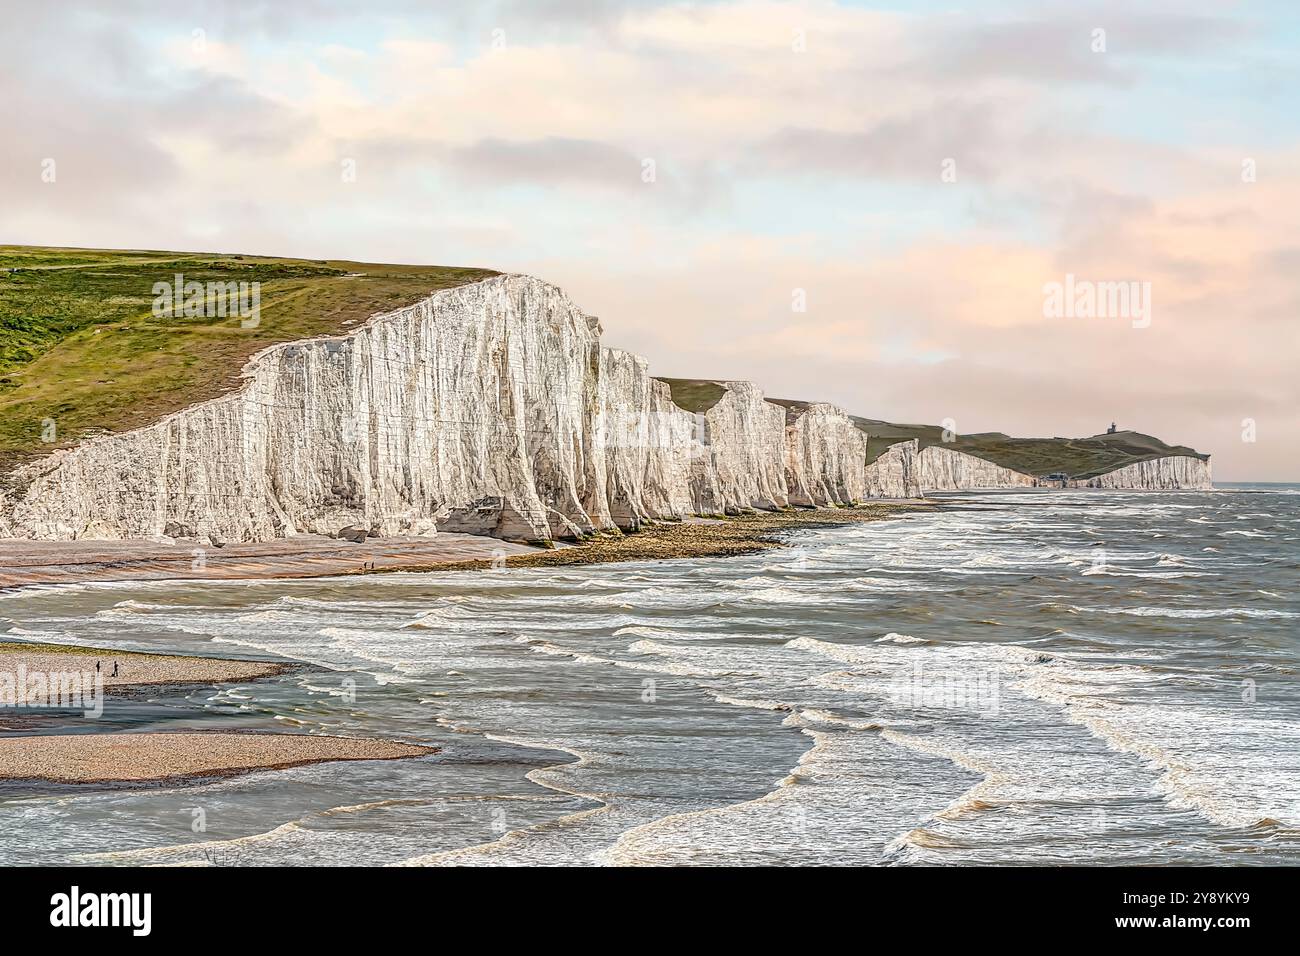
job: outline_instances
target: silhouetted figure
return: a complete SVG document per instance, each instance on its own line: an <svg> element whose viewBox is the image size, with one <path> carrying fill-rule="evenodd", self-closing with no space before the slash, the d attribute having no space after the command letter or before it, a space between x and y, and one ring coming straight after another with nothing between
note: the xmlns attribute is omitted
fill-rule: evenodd
<svg viewBox="0 0 1300 956"><path fill-rule="evenodd" d="M1112 422L1110 426L1107 431L1107 434L1115 434L1117 431L1117 427L1115 422Z"/></svg>
<svg viewBox="0 0 1300 956"><path fill-rule="evenodd" d="M113 664L113 668L112 672L110 676L114 677L114 678L118 676L118 662L114 660Z"/></svg>

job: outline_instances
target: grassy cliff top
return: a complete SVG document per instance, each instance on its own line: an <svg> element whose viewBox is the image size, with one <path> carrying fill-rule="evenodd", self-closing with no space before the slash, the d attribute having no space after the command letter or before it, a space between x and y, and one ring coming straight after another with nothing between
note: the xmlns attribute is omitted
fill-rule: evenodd
<svg viewBox="0 0 1300 956"><path fill-rule="evenodd" d="M868 434L868 460L874 460L892 444L913 438L917 439L921 448L937 445L988 460L999 466L1037 476L1062 472L1072 478L1087 478L1141 461L1168 456L1210 457L1185 446L1171 446L1154 437L1130 430L1081 438L1013 438L1005 434L993 432L956 435L951 443L942 441L943 429L938 426L898 424L852 416L856 425Z"/></svg>
<svg viewBox="0 0 1300 956"><path fill-rule="evenodd" d="M724 382L709 380L656 377L657 380L669 385L673 402L679 407L692 413L706 412L719 402L728 390Z"/></svg>
<svg viewBox="0 0 1300 956"><path fill-rule="evenodd" d="M785 420L787 425L791 425L808 410L809 406L814 403L805 401L773 398L765 398L767 402L777 405L785 409L786 415Z"/></svg>
<svg viewBox="0 0 1300 956"><path fill-rule="evenodd" d="M410 304L438 290L494 276L491 270L140 250L102 250L0 246L0 472L96 433L141 427L194 403L215 397L238 385L243 366L255 352L279 342L343 333L372 315ZM153 314L155 282L172 283L179 272L187 282L260 282L260 317L254 327L237 315L211 317Z"/></svg>

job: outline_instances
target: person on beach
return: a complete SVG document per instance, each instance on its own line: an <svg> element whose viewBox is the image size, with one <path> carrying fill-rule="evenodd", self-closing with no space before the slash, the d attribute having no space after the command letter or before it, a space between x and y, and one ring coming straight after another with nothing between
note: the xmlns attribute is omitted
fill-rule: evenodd
<svg viewBox="0 0 1300 956"><path fill-rule="evenodd" d="M113 664L113 668L112 672L110 676L114 678L118 676L118 662L114 660Z"/></svg>

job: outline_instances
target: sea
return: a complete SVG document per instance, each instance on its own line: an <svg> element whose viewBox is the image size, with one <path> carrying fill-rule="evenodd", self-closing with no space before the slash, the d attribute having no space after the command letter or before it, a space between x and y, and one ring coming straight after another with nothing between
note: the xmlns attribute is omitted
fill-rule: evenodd
<svg viewBox="0 0 1300 956"><path fill-rule="evenodd" d="M134 650L283 660L303 665L276 679L210 687L157 688L110 701L98 721L70 714L30 717L8 733L233 730L369 736L432 744L439 753L411 760L322 764L195 783L121 787L10 783L0 786L0 864L377 865L1037 865L1300 864L1300 485L1226 485L1209 492L1011 491L942 495L937 508L877 522L790 533L787 547L744 557L286 581L133 583L35 588L0 593L0 637Z"/></svg>

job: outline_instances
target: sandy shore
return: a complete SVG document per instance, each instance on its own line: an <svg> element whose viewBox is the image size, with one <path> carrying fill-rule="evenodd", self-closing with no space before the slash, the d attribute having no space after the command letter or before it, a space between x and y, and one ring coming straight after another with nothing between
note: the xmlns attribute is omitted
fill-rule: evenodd
<svg viewBox="0 0 1300 956"><path fill-rule="evenodd" d="M432 748L372 739L272 733L82 733L71 735L0 736L0 780L38 780L68 783L153 781L196 776L226 775L330 761L394 759L437 752ZM92 695L93 680L102 679L103 691L175 684L208 684L259 679L279 675L297 664L130 652L64 645L0 642L0 683L7 706L0 706L0 730L12 718L11 728L32 714L31 706L45 703L58 679L73 674L90 679L78 681L79 706L90 704L81 694Z"/></svg>
<svg viewBox="0 0 1300 956"><path fill-rule="evenodd" d="M295 664L131 652L66 645L0 642L0 675L24 673L56 674L65 672L96 673L96 664L105 689L142 685L212 683L253 680L281 674ZM6 712L0 708L0 719Z"/></svg>
<svg viewBox="0 0 1300 956"><path fill-rule="evenodd" d="M424 756L438 751L434 748L379 740L293 734L245 733L114 733L0 738L0 779L52 781L62 783L95 783L156 781L176 778L231 775L259 770L278 769L332 761L385 760Z"/></svg>
<svg viewBox="0 0 1300 956"><path fill-rule="evenodd" d="M907 513L930 510L935 504L927 501L883 501L853 507L759 512L720 519L693 518L678 522L655 524L634 533L600 535L565 548L554 550L537 549L504 557L505 567L571 566L612 562L735 556L786 546L786 533L799 530L831 527L881 520ZM461 558L405 567L410 571L470 570L490 567L490 561ZM385 569L359 569L351 573L374 573Z"/></svg>
<svg viewBox="0 0 1300 956"><path fill-rule="evenodd" d="M398 570L431 563L481 560L545 550L477 535L441 533L433 537L372 538L360 543L309 535L258 543L230 544L220 548L184 541L56 541L0 540L0 589L28 586L98 581L213 580L320 577L342 574L371 567L377 570Z"/></svg>
<svg viewBox="0 0 1300 956"><path fill-rule="evenodd" d="M655 524L633 534L604 534L563 548L541 549L476 536L441 534L434 538L373 540L358 545L329 539L299 539L229 547L205 553L205 566L197 574L186 546L138 542L0 542L0 587L102 580L152 580L174 578L273 578L375 573L398 570L472 570L504 561L510 567L561 566L621 561L682 559L747 554L784 545L787 532L879 520L932 507L929 502L880 502L851 508L763 512L726 518ZM379 740L262 733L108 733L0 737L0 780L40 780L67 783L152 781L239 773L329 761L393 759L431 754L437 749ZM128 652L60 645L0 642L0 675L94 671L97 663L105 688L250 680L280 674L292 664Z"/></svg>
<svg viewBox="0 0 1300 956"><path fill-rule="evenodd" d="M104 581L219 580L302 578L398 571L481 569L503 561L510 567L546 566L735 555L781 546L780 532L876 520L935 506L932 501L881 501L854 507L761 512L720 519L697 518L654 524L633 534L610 533L554 548L544 548L475 535L441 532L432 537L372 538L357 544L316 535L204 549L196 559L194 542L110 541L50 542L0 539L0 588Z"/></svg>

